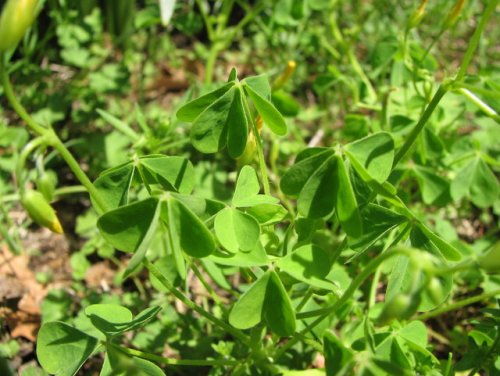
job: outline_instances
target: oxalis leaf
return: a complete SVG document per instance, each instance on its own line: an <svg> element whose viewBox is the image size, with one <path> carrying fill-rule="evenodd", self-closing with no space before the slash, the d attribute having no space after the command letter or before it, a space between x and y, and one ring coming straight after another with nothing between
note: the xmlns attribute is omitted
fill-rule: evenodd
<svg viewBox="0 0 500 376"><path fill-rule="evenodd" d="M283 117L270 101L262 96L249 85L244 86L246 92L250 97L257 111L264 121L264 123L268 125L272 132L280 136L286 135L287 131L287 126L285 121Z"/></svg>
<svg viewBox="0 0 500 376"><path fill-rule="evenodd" d="M235 191L233 196L232 203L235 207L248 207L261 204L275 204L279 202L279 200L273 197L259 194L260 187L256 172L251 166L246 165L241 170L236 185Z"/></svg>
<svg viewBox="0 0 500 376"><path fill-rule="evenodd" d="M280 183L280 187L283 192L284 193L291 196L298 196L309 178L325 161L328 158L334 154L333 150L325 148L313 148L311 149L306 149L297 156L295 163L283 176Z"/></svg>
<svg viewBox="0 0 500 376"><path fill-rule="evenodd" d="M294 250L284 257L279 260L275 265L285 272L300 281L302 281L312 286L322 289L330 290L334 288L333 282L326 280L326 277L329 273L332 266L332 262L328 254L320 248L311 244L307 244Z"/></svg>
<svg viewBox="0 0 500 376"><path fill-rule="evenodd" d="M299 155L296 164L289 169L284 175L280 185L283 193L298 196L298 209L300 214L309 218L325 218L330 216L336 208L338 219L346 233L352 237L358 237L362 235L363 227L355 194L343 160L330 149L312 149L314 150Z"/></svg>
<svg viewBox="0 0 500 376"><path fill-rule="evenodd" d="M102 173L96 180L94 184L102 197L107 203L110 209L114 209L120 206L128 204L128 193L134 179L145 177L147 184L159 184L166 190L189 194L192 190L194 186L194 169L190 161L182 157L158 155L148 155L107 170ZM142 168L143 175L137 173L137 168Z"/></svg>
<svg viewBox="0 0 500 376"><path fill-rule="evenodd" d="M287 293L277 274L273 270L269 270L260 277L240 298L234 305L229 315L229 320L230 324L239 329L248 329L256 325L264 319L268 327L275 333L281 336L290 336L295 332L296 324L294 311Z"/></svg>
<svg viewBox="0 0 500 376"><path fill-rule="evenodd" d="M335 204L337 216L344 231L350 236L355 238L361 236L363 232L363 226L361 216L358 209L358 205L346 168L342 159L336 155L337 161L336 165L337 167L338 189L336 197L336 204Z"/></svg>
<svg viewBox="0 0 500 376"><path fill-rule="evenodd" d="M96 223L103 236L113 247L125 252L134 252L146 241L150 240L147 236L151 229L156 227L158 215L159 200L155 198L150 198L109 211L100 217Z"/></svg>
<svg viewBox="0 0 500 376"><path fill-rule="evenodd" d="M337 158L332 154L326 158L323 162L310 176L302 188L298 198L298 209L299 213L308 218L322 218L330 216L333 212L337 199L336 199L338 187L337 168Z"/></svg>
<svg viewBox="0 0 500 376"><path fill-rule="evenodd" d="M42 325L37 338L37 357L44 370L51 374L58 376L72 376L76 374L86 360L95 352L98 347L98 340L78 330L63 322L50 322Z"/></svg>
<svg viewBox="0 0 500 376"><path fill-rule="evenodd" d="M221 97L234 86L234 82L230 82L217 89L198 98L186 104L179 109L176 114L177 118L182 121L187 122L192 122L208 107Z"/></svg>
<svg viewBox="0 0 500 376"><path fill-rule="evenodd" d="M115 345L109 345L106 352L106 356L99 376L165 376L165 373L158 366L151 362L144 359L129 356L113 346Z"/></svg>
<svg viewBox="0 0 500 376"><path fill-rule="evenodd" d="M125 307L115 304L94 304L85 308L85 313L90 319L93 325L107 336L112 336L138 328L154 317L162 308L158 306L153 306L146 309L141 312L134 318L130 310Z"/></svg>
<svg viewBox="0 0 500 376"><path fill-rule="evenodd" d="M191 142L196 149L204 153L214 153L225 147L227 143L227 131L228 115L232 105L235 94L235 88L232 87L221 97L207 107L194 121L191 130Z"/></svg>
<svg viewBox="0 0 500 376"><path fill-rule="evenodd" d="M226 208L218 213L215 218L214 225L215 232L218 239L224 248L233 253L240 251L250 251L255 248L260 236L260 227L258 222L251 216L233 208Z"/></svg>
<svg viewBox="0 0 500 376"><path fill-rule="evenodd" d="M234 97L227 118L227 140L228 152L231 157L235 159L242 155L246 147L248 135L248 120L245 113L242 97L242 91L239 86L235 91Z"/></svg>
<svg viewBox="0 0 500 376"><path fill-rule="evenodd" d="M215 242L213 236L200 219L180 201L170 196L164 201L162 209L162 218L167 224L174 251L179 253L181 249L189 255L198 258L205 257L211 254L215 249Z"/></svg>
<svg viewBox="0 0 500 376"><path fill-rule="evenodd" d="M129 277L141 263L146 254L157 227L160 213L160 207L159 200L155 198L150 198L135 203L112 210L100 217L97 224L105 240L109 242L113 247L126 252L134 252L134 255L130 261L124 273L123 278Z"/></svg>
<svg viewBox="0 0 500 376"><path fill-rule="evenodd" d="M454 200L457 201L464 197L468 198L476 205L481 208L486 208L492 205L498 198L500 194L500 186L497 179L486 163L478 156L465 165L456 175L451 184L451 194Z"/></svg>
<svg viewBox="0 0 500 376"><path fill-rule="evenodd" d="M394 158L394 142L392 136L386 132L379 132L349 144L345 148L346 154L349 158L359 174L367 182L374 180L381 184L387 180L391 172Z"/></svg>
<svg viewBox="0 0 500 376"><path fill-rule="evenodd" d="M160 184L164 189L185 194L189 194L193 190L195 183L195 177L193 165L186 158L174 156L148 156L140 158L140 166L145 173L144 175L149 178L147 183L152 184Z"/></svg>
<svg viewBox="0 0 500 376"><path fill-rule="evenodd" d="M94 304L89 306L85 309L85 313L89 318L94 326L107 336L112 336L121 333L129 322L132 321L133 316L131 311L125 307L114 304Z"/></svg>

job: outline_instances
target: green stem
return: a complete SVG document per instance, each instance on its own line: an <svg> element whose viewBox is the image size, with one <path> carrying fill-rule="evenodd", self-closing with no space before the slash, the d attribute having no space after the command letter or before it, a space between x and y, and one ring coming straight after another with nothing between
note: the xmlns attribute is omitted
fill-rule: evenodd
<svg viewBox="0 0 500 376"><path fill-rule="evenodd" d="M465 306L473 304L480 301L486 300L495 296L500 295L500 289L491 291L472 297L461 300L451 304L444 306L432 311L417 316L412 320L418 320L422 321L441 315L441 314L459 309Z"/></svg>
<svg viewBox="0 0 500 376"><path fill-rule="evenodd" d="M21 250L18 245L10 235L8 231L3 225L1 221L3 218L0 216L0 234L7 244L11 251L14 255L19 255L21 254Z"/></svg>
<svg viewBox="0 0 500 376"><path fill-rule="evenodd" d="M77 161L56 134L52 132L53 136L52 139L51 146L58 151L61 156L65 161L72 171L75 176L86 189L94 200L94 201L100 210L105 211L109 208L107 204L103 199L99 192L79 165Z"/></svg>
<svg viewBox="0 0 500 376"><path fill-rule="evenodd" d="M62 187L54 190L54 196L56 197L61 196L78 193L83 193L87 192L87 190L84 186L80 185L73 185L75 186ZM19 194L10 194L4 196L0 198L0 203L5 203L10 202L17 201L21 200Z"/></svg>
<svg viewBox="0 0 500 376"><path fill-rule="evenodd" d="M191 260L190 264L191 268L196 276L203 285L207 291L214 302L219 306L222 311L222 312L226 313L226 309L224 305L217 294L207 281L195 263Z"/></svg>
<svg viewBox="0 0 500 376"><path fill-rule="evenodd" d="M469 66L471 62L475 51L478 45L483 31L490 17L495 10L499 0L490 0L482 14L480 21L472 37L469 42L468 47L464 56L457 75L455 79L457 81L462 81L466 74Z"/></svg>
<svg viewBox="0 0 500 376"><path fill-rule="evenodd" d="M242 94L242 99L244 106L247 118L251 121L252 131L254 133L256 144L259 164L264 192L267 196L271 194L268 176L267 171L267 167L265 161L265 156L264 156L262 140L253 116L250 109L246 96Z"/></svg>
<svg viewBox="0 0 500 376"><path fill-rule="evenodd" d="M176 359L168 358L148 353L138 350L129 348L119 345L111 344L107 344L112 346L119 351L127 355L137 357L144 359L153 361L159 363L168 365L185 366L235 366L239 364L239 361L233 360L216 359L210 360L200 360L180 359Z"/></svg>
<svg viewBox="0 0 500 376"><path fill-rule="evenodd" d="M207 34L208 38L210 41L214 40L214 32L212 22L205 8L205 5L202 0L196 0L197 5L199 9L201 15L204 21Z"/></svg>
<svg viewBox="0 0 500 376"><path fill-rule="evenodd" d="M35 149L44 144L47 144L47 138L43 137L38 137L32 140L25 145L19 156L16 166L15 174L18 186L22 195L24 191L24 185L22 173L24 168L26 164L26 161L31 154L32 154Z"/></svg>
<svg viewBox="0 0 500 376"><path fill-rule="evenodd" d="M9 102L15 111L26 123L31 130L36 134L47 139L47 143L59 152L61 156L66 162L79 181L87 190L92 197L99 208L104 211L107 209L107 204L102 198L99 193L90 180L81 168L76 160L57 135L52 129L43 127L35 122L17 99L14 93L3 63L4 59L3 55L0 55L0 74L5 94Z"/></svg>
<svg viewBox="0 0 500 376"><path fill-rule="evenodd" d="M250 345L250 340L244 333L221 320L217 318L197 305L172 285L150 261L146 259L144 259L143 263L149 271L152 274L159 280L162 285L166 287L172 294L189 308L196 312L235 337L239 339L246 345Z"/></svg>
<svg viewBox="0 0 500 376"><path fill-rule="evenodd" d="M25 109L17 99L15 95L6 70L4 64L4 55L0 53L0 73L1 79L4 89L4 93L15 112L20 116L32 130L35 133L41 136L45 135L48 129L42 126L35 122Z"/></svg>
<svg viewBox="0 0 500 376"><path fill-rule="evenodd" d="M441 100L448 90L447 87L449 85L441 84L418 122L407 137L405 142L402 147L398 150L393 163L393 170L400 161L410 150L413 144L424 127L432 114Z"/></svg>
<svg viewBox="0 0 500 376"><path fill-rule="evenodd" d="M215 63L217 59L218 55L220 51L220 44L217 42L212 42L206 64L205 73L205 79L204 81L205 85L209 85L212 83L214 71Z"/></svg>
<svg viewBox="0 0 500 376"><path fill-rule="evenodd" d="M275 354L275 360L279 358L284 354L300 340L300 337L304 335L318 325L332 313L333 313L343 306L354 294L361 284L386 260L398 255L405 255L409 257L415 254L411 249L399 247L381 254L370 262L356 277L341 297L332 305L322 309L296 314L296 319L302 319L319 316L315 321L305 327L299 334L290 340L282 347L277 350Z"/></svg>

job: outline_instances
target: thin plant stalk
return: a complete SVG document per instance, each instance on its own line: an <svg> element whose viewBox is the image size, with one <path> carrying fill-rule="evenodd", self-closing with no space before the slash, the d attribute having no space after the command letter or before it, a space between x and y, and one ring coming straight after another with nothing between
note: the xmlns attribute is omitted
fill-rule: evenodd
<svg viewBox="0 0 500 376"><path fill-rule="evenodd" d="M13 90L3 63L4 59L4 55L0 55L0 76L4 89L5 94L12 107L15 111L26 123L31 130L37 135L45 138L48 144L58 151L61 156L66 162L79 181L87 190L94 200L94 201L100 209L105 211L107 209L107 205L97 190L76 160L61 140L53 130L42 126L35 122L33 118L28 113L16 97Z"/></svg>
<svg viewBox="0 0 500 376"><path fill-rule="evenodd" d="M149 271L149 272L155 276L162 285L166 287L169 291L173 295L188 307L232 335L237 338L241 340L245 344L249 346L250 340L244 333L221 320L217 318L207 311L197 305L176 288L172 285L168 279L163 276L156 266L152 264L149 260L145 259L143 262L145 266Z"/></svg>
<svg viewBox="0 0 500 376"><path fill-rule="evenodd" d="M133 356L148 360L162 364L168 365L185 366L236 366L241 362L234 360L217 359L209 360L178 359L169 358L137 350L114 344L111 344L111 346L121 352L129 356Z"/></svg>
<svg viewBox="0 0 500 376"><path fill-rule="evenodd" d="M443 306L432 311L424 313L415 317L414 320L424 321L434 317L439 316L447 312L454 311L466 306L482 301L489 299L498 295L500 295L500 288L495 290L491 291L455 302L448 305Z"/></svg>

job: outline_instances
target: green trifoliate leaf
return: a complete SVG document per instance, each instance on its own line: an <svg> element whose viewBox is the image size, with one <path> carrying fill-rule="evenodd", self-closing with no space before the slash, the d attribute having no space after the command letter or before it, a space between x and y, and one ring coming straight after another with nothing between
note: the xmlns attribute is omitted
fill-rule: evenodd
<svg viewBox="0 0 500 376"><path fill-rule="evenodd" d="M394 158L394 142L392 136L386 132L379 132L349 144L346 147L346 153L354 167L363 179L368 182L374 180L381 184L387 180L391 172Z"/></svg>
<svg viewBox="0 0 500 376"><path fill-rule="evenodd" d="M94 304L89 306L85 309L85 313L90 319L93 325L107 336L112 336L121 333L126 327L129 322L132 321L133 316L131 311L125 307L114 304Z"/></svg>
<svg viewBox="0 0 500 376"><path fill-rule="evenodd" d="M220 98L235 85L233 82L230 82L217 89L198 98L186 104L179 109L176 114L177 118L182 121L189 122L193 122L206 109Z"/></svg>
<svg viewBox="0 0 500 376"><path fill-rule="evenodd" d="M266 266L270 263L266 252L264 248L260 242L257 242L256 246L251 251L247 252L239 252L231 254L227 254L220 252L215 252L209 256L209 259L214 262L221 265L244 267L262 266Z"/></svg>
<svg viewBox="0 0 500 376"><path fill-rule="evenodd" d="M338 186L337 167L338 160L334 155L330 155L310 176L300 192L298 199L298 209L300 214L309 218L321 218L330 216L333 212L337 199Z"/></svg>
<svg viewBox="0 0 500 376"><path fill-rule="evenodd" d="M191 142L195 148L204 153L214 153L225 147L227 143L227 129L228 115L232 105L236 90L233 86L221 97L207 107L194 121L191 130Z"/></svg>
<svg viewBox="0 0 500 376"><path fill-rule="evenodd" d="M249 329L261 322L267 288L270 277L270 272L266 272L243 294L233 306L229 315L229 323L233 326L239 329Z"/></svg>
<svg viewBox="0 0 500 376"><path fill-rule="evenodd" d="M102 198L108 205L112 209L128 204L128 193L134 177L135 168L132 163L129 162L122 165L105 171L97 178L94 184ZM98 207L95 204L94 207Z"/></svg>
<svg viewBox="0 0 500 376"><path fill-rule="evenodd" d="M332 261L327 253L320 248L311 244L307 244L294 250L284 257L279 260L276 264L280 269L298 280L306 283L310 285L321 289L330 290L334 288L334 284L326 279L332 267Z"/></svg>
<svg viewBox="0 0 500 376"><path fill-rule="evenodd" d="M99 218L97 225L103 236L113 247L125 252L136 252L143 243L150 240L148 234L151 228L155 229L157 224L159 201L155 198L149 198L144 200L112 210L106 213Z"/></svg>
<svg viewBox="0 0 500 376"><path fill-rule="evenodd" d="M232 201L232 204L236 207L248 207L260 204L275 204L280 201L273 197L259 194L260 187L256 172L253 168L247 165L242 168L238 177L235 190Z"/></svg>
<svg viewBox="0 0 500 376"><path fill-rule="evenodd" d="M243 84L248 86L260 96L268 101L271 99L271 87L267 75L259 75L245 78L242 82Z"/></svg>
<svg viewBox="0 0 500 376"><path fill-rule="evenodd" d="M234 98L227 117L227 140L228 152L231 157L236 159L243 154L247 143L248 133L248 120L245 113L242 98L243 94L241 88L238 87L235 91Z"/></svg>
<svg viewBox="0 0 500 376"><path fill-rule="evenodd" d="M268 327L275 333L281 336L287 336L292 335L295 331L296 324L294 311L287 293L275 271L269 270L260 277L240 298L234 305L229 315L229 320L230 324L239 329L248 329L253 327L259 323L264 319Z"/></svg>
<svg viewBox="0 0 500 376"><path fill-rule="evenodd" d="M300 192L308 180L319 167L330 157L334 154L333 150L325 148L313 148L309 149L306 149L297 156L295 163L283 176L281 180L280 187L283 192L284 193L291 196L298 196Z"/></svg>
<svg viewBox="0 0 500 376"><path fill-rule="evenodd" d="M222 246L230 252L235 253L239 251L250 251L255 248L260 236L260 227L258 222L251 216L233 208L226 208L218 213L215 218L214 225L216 235Z"/></svg>
<svg viewBox="0 0 500 376"><path fill-rule="evenodd" d="M287 126L285 120L279 112L269 100L263 97L257 92L249 85L245 85L245 90L250 97L257 111L262 118L265 124L267 124L273 133L280 136L286 135L287 131Z"/></svg>
<svg viewBox="0 0 500 376"><path fill-rule="evenodd" d="M336 204L335 204L337 216L344 231L351 237L358 237L362 235L363 229L362 220L358 209L358 205L346 168L342 159L337 156L337 167L338 189L336 197Z"/></svg>
<svg viewBox="0 0 500 376"><path fill-rule="evenodd" d="M295 313L288 295L281 281L275 271L270 271L270 276L266 292L264 312L264 317L269 328L275 333L283 337L290 336L294 333L296 328Z"/></svg>
<svg viewBox="0 0 500 376"><path fill-rule="evenodd" d="M181 249L189 255L198 258L205 257L211 254L215 249L215 242L213 236L202 221L189 209L180 201L172 197L164 201L162 212L162 218L167 224L170 235L172 241L172 245L177 251Z"/></svg>
<svg viewBox="0 0 500 376"><path fill-rule="evenodd" d="M152 184L156 183L161 185L164 189L185 194L190 194L194 187L195 181L194 169L190 161L183 157L171 156L148 156L140 158L140 164L148 179L148 183Z"/></svg>
<svg viewBox="0 0 500 376"><path fill-rule="evenodd" d="M63 322L50 322L42 325L37 338L37 357L44 370L51 374L58 376L72 376L76 374L83 364L94 352L98 347L98 340L78 330Z"/></svg>
<svg viewBox="0 0 500 376"><path fill-rule="evenodd" d="M486 208L492 205L497 200L500 193L500 186L498 180L485 162L480 157L476 157L463 167L457 174L453 180L450 187L452 196L455 201L459 200L464 197L468 198L476 205L482 208Z"/></svg>

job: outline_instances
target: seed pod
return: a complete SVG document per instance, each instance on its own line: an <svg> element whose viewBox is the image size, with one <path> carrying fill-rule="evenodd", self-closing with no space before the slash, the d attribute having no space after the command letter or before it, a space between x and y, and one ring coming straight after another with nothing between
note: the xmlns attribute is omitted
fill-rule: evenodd
<svg viewBox="0 0 500 376"><path fill-rule="evenodd" d="M21 203L32 219L38 224L47 228L56 233L62 234L63 230L55 211L45 198L42 193L34 190L27 190L23 195L21 199Z"/></svg>
<svg viewBox="0 0 500 376"><path fill-rule="evenodd" d="M0 52L6 51L16 47L26 31L31 25L35 18L35 12L38 0L8 0L3 9L0 19Z"/></svg>
<svg viewBox="0 0 500 376"><path fill-rule="evenodd" d="M238 157L237 161L239 166L241 167L251 163L254 159L256 155L256 140L254 135L251 131L248 136L247 143L245 147L244 151L240 157Z"/></svg>
<svg viewBox="0 0 500 376"><path fill-rule="evenodd" d="M500 241L499 241L485 253L478 257L478 262L480 267L489 273L496 274L500 274Z"/></svg>
<svg viewBox="0 0 500 376"><path fill-rule="evenodd" d="M457 0L454 6L448 14L443 24L443 30L449 29L450 28L455 24L459 17L464 5L465 5L466 0Z"/></svg>
<svg viewBox="0 0 500 376"><path fill-rule="evenodd" d="M273 90L278 90L284 86L291 76L295 70L296 68L296 63L294 60L290 60L289 62L288 60L287 66L283 72L274 82L272 86Z"/></svg>
<svg viewBox="0 0 500 376"><path fill-rule="evenodd" d="M438 277L432 277L429 281L426 287L426 290L429 296L434 304L439 305L443 302L444 298L443 286L442 285Z"/></svg>
<svg viewBox="0 0 500 376"><path fill-rule="evenodd" d="M53 198L56 182L55 183L55 178L51 176L48 173L44 172L36 179L36 185L38 190L42 193L46 200L50 202Z"/></svg>
<svg viewBox="0 0 500 376"><path fill-rule="evenodd" d="M411 297L405 294L400 293L395 295L392 299L385 303L382 311L377 320L378 325L385 325L389 324L392 320L404 318L406 311L410 308L412 304Z"/></svg>
<svg viewBox="0 0 500 376"><path fill-rule="evenodd" d="M428 0L422 0L418 8L413 12L408 20L407 25L406 27L407 31L415 27L420 23L424 16L425 12L425 8L428 2Z"/></svg>

